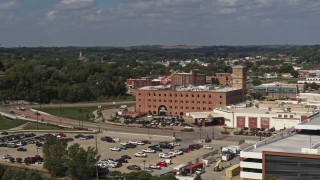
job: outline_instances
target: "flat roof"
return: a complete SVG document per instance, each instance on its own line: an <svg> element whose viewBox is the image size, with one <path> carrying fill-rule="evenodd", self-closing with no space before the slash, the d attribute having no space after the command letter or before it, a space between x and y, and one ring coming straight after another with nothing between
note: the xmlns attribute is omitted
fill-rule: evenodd
<svg viewBox="0 0 320 180"><path fill-rule="evenodd" d="M310 130L320 130L320 119L319 114L316 114L312 117L314 118L311 118L297 125L295 125L296 130L297 129Z"/></svg>
<svg viewBox="0 0 320 180"><path fill-rule="evenodd" d="M319 142L320 142L320 136L316 135L311 135L313 136L301 134L297 134L292 136L291 136L281 140L256 148L251 150L253 152L262 152L266 151L277 152L298 153L298 154L302 153L302 148L310 148L310 136L311 138L311 146Z"/></svg>
<svg viewBox="0 0 320 180"><path fill-rule="evenodd" d="M272 114L276 115L280 113L283 114L288 114L305 115L310 115L313 113L311 112L298 112L294 111L290 112L278 111L272 110L272 107L270 112L268 109L252 107L246 107L244 108L229 108L231 109L223 108L215 108L215 110L218 110L231 113L233 112L236 113L246 113L263 114Z"/></svg>
<svg viewBox="0 0 320 180"><path fill-rule="evenodd" d="M212 111L208 112L188 112L189 116L191 116L193 118L208 118L208 116L210 116L211 114L212 118L217 117L224 117L223 115L216 113Z"/></svg>
<svg viewBox="0 0 320 180"><path fill-rule="evenodd" d="M188 86L186 87L182 86L178 86L174 87L169 85L167 86L147 86L139 88L139 90L165 90L182 91L188 91L213 92L228 92L236 90L240 90L238 88L226 87L221 87L197 86Z"/></svg>

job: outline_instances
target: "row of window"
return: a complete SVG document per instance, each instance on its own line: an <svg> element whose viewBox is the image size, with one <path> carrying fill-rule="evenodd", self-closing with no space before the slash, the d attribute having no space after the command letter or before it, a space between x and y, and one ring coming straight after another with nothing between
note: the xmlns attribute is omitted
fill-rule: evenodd
<svg viewBox="0 0 320 180"><path fill-rule="evenodd" d="M195 109L199 110L210 110L211 112L212 108L211 107L207 109L206 107L202 107L203 108L201 109L201 107L191 107L192 108L188 107L185 107L186 110L190 109L194 110ZM175 109L179 109L178 106L174 106L174 110ZM183 110L185 108L183 106L179 106L181 107L179 108ZM149 105L148 104L148 108L151 108L153 106ZM171 108L172 110L173 106L169 106L170 110ZM156 108L155 104L153 107L154 108ZM139 107L142 107L140 104Z"/></svg>
<svg viewBox="0 0 320 180"><path fill-rule="evenodd" d="M211 94L207 95L203 94L202 97L205 98L210 98L212 97ZM198 95L191 94L191 97L196 97L200 98L201 95L197 94ZM174 94L175 97L181 96L179 97L184 97L183 94ZM185 94L185 97L189 97L189 94ZM158 95L159 97L162 96L162 95L160 92ZM157 94L155 93L153 93L153 96L157 96ZM169 97L172 97L172 95L170 92ZM151 96L151 93L148 93L148 96ZM163 96L165 96L166 98L167 94L163 94ZM224 97L220 95L220 98L222 98ZM141 93L138 94L141 95Z"/></svg>

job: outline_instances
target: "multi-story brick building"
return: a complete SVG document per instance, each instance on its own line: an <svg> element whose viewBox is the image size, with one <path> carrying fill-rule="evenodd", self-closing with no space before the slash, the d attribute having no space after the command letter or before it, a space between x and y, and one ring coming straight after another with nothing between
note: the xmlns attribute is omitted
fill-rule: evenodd
<svg viewBox="0 0 320 180"><path fill-rule="evenodd" d="M194 112L211 111L217 107L224 107L228 105L240 103L244 101L244 94L242 89L226 88L212 88L207 86L205 87L188 87L188 88L169 86L159 86L153 87L144 87L136 90L136 110L139 112L150 112L154 114L165 115L185 115L186 112Z"/></svg>
<svg viewBox="0 0 320 180"><path fill-rule="evenodd" d="M246 80L245 68L241 66L233 67L232 82L232 87L197 86L182 87L185 85L195 84L196 85L201 85L205 84L206 79L205 75L199 77L197 71L193 71L188 75L185 76L177 74L176 78L172 78L171 82L172 86L147 86L136 90L136 110L139 112L150 112L154 114L166 115L184 115L188 112L196 112L211 111L217 107L223 107L234 104L237 104L245 101L245 92Z"/></svg>
<svg viewBox="0 0 320 180"><path fill-rule="evenodd" d="M175 73L171 78L171 85L178 86L184 86L191 85L196 86L205 85L206 83L206 77L204 74L200 74L198 73L199 71L200 70L197 69L193 70L189 73Z"/></svg>

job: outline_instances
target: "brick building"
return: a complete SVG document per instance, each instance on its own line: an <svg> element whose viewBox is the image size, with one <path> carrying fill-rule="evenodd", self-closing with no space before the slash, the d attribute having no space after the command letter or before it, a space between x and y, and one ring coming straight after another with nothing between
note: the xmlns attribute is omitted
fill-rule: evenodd
<svg viewBox="0 0 320 180"><path fill-rule="evenodd" d="M224 107L228 105L240 103L244 101L244 94L242 89L226 88L214 88L206 86L207 87L191 87L183 88L185 87L163 86L157 86L153 87L144 87L136 90L136 110L139 112L150 112L154 114L165 115L185 115L186 112L194 112L211 111L217 107Z"/></svg>
<svg viewBox="0 0 320 180"><path fill-rule="evenodd" d="M171 78L171 85L178 86L184 86L191 85L196 86L205 85L206 83L206 76L203 74L199 74L199 70L198 69L194 69L196 70L193 70L189 73L175 73Z"/></svg>
<svg viewBox="0 0 320 180"><path fill-rule="evenodd" d="M133 94L135 89L136 89L147 86L155 86L160 85L160 80L154 79L147 77L143 77L139 79L128 79L126 80L126 84L128 91L129 94Z"/></svg>
<svg viewBox="0 0 320 180"><path fill-rule="evenodd" d="M147 86L136 90L136 111L141 112L150 112L154 114L165 115L184 115L188 112L198 112L211 111L217 107L223 107L234 104L237 104L245 101L246 88L246 74L244 66L233 66L232 83L232 87L197 86L187 87L182 86L191 84L198 85L204 85L206 81L206 75L198 75L198 70L194 70L189 73L178 73L173 76L171 80L172 86Z"/></svg>

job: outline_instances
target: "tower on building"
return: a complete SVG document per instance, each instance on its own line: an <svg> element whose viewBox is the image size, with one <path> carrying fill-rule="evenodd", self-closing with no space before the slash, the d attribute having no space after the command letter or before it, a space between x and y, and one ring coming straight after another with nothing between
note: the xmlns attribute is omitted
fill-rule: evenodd
<svg viewBox="0 0 320 180"><path fill-rule="evenodd" d="M232 78L232 87L236 89L243 89L245 92L246 88L246 68L242 66L233 66L232 69L233 69Z"/></svg>

